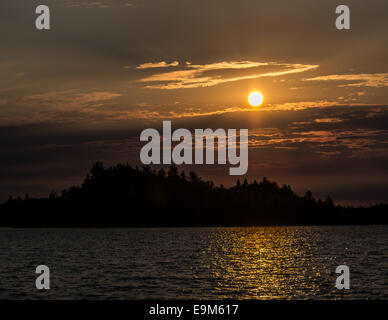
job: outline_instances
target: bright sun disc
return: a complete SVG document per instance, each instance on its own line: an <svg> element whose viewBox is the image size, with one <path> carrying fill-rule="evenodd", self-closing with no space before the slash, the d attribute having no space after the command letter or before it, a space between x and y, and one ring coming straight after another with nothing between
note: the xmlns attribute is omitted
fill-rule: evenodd
<svg viewBox="0 0 388 320"><path fill-rule="evenodd" d="M260 106L263 102L263 97L261 93L257 91L256 91L249 93L248 100L249 104L254 107Z"/></svg>

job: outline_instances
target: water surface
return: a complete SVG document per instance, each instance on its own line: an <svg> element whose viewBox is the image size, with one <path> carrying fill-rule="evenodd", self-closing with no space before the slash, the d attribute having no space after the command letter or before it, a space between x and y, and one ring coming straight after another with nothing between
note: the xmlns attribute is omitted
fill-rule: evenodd
<svg viewBox="0 0 388 320"><path fill-rule="evenodd" d="M191 299L388 299L388 226L319 226L313 227L204 228L150 229L50 229L20 230L6 229L0 230L0 298L21 299ZM35 287L35 267L41 264L49 266L51 274L51 290L39 292ZM349 266L351 273L351 290L339 290L335 289L336 267L343 264Z"/></svg>

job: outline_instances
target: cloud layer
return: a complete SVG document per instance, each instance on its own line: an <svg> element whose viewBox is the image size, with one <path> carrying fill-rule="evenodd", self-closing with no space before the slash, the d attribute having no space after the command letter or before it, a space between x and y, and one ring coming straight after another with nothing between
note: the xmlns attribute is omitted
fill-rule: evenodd
<svg viewBox="0 0 388 320"><path fill-rule="evenodd" d="M308 81L331 81L350 82L345 84L340 84L339 87L372 87L379 88L388 87L388 73L379 73L375 74L346 74L338 75L338 74L322 76L306 79Z"/></svg>
<svg viewBox="0 0 388 320"><path fill-rule="evenodd" d="M187 62L177 70L159 73L140 79L139 82L146 83L146 88L165 89L179 89L205 87L209 87L225 83L238 81L271 77L276 77L309 71L318 68L318 65L291 64L271 62L235 61L223 62L218 62L201 65L195 65ZM163 61L156 63L148 63L142 64L136 67L138 69L145 69L163 67L175 67L179 66L176 62L169 64ZM224 73L229 70L235 70L244 71L235 76ZM271 71L260 71L259 67L270 67Z"/></svg>

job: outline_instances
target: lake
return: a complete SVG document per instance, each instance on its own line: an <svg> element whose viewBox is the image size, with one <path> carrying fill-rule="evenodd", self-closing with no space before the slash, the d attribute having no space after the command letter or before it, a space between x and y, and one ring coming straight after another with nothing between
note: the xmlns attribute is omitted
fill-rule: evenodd
<svg viewBox="0 0 388 320"><path fill-rule="evenodd" d="M0 229L0 298L15 299L235 299L388 299L388 226L315 226L308 227L199 228L153 229ZM35 288L35 268L42 263L50 268L51 289L40 291ZM350 269L350 290L339 290L335 288L336 268L340 265L347 265Z"/></svg>

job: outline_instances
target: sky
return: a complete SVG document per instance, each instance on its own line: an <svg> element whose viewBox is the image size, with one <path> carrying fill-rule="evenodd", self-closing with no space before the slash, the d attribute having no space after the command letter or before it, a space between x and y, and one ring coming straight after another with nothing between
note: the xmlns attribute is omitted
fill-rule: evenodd
<svg viewBox="0 0 388 320"><path fill-rule="evenodd" d="M275 0L46 0L51 12L51 31L38 31L35 27L35 9L42 2L31 0L1 0L0 8L0 201L19 195L43 196L80 183L95 161L103 161L107 166L119 163L139 164L140 132L147 128L160 128L163 120L171 120L174 128L249 129L249 180L266 178L291 186L300 194L310 189L317 198L331 195L337 203L354 205L388 202L388 40L388 1L346 0L350 8L351 30L336 30L335 25L337 1ZM182 166L185 171L195 169L202 177L230 186L237 179L228 175L228 166ZM256 109L248 105L247 96L252 90L259 90L264 95L264 103Z"/></svg>

